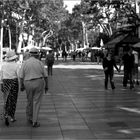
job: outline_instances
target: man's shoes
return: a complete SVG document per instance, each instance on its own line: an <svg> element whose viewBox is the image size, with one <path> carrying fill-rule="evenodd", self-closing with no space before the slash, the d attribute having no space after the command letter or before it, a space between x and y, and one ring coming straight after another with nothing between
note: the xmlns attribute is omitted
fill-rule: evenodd
<svg viewBox="0 0 140 140"><path fill-rule="evenodd" d="M32 127L40 127L40 123L38 122L34 122L32 125Z"/></svg>
<svg viewBox="0 0 140 140"><path fill-rule="evenodd" d="M12 117L10 121L12 122L15 122L16 120L15 116L13 119Z"/></svg>

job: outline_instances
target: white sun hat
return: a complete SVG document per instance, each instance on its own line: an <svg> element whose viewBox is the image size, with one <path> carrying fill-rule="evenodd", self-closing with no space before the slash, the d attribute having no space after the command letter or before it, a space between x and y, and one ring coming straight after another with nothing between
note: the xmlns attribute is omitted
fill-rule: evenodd
<svg viewBox="0 0 140 140"><path fill-rule="evenodd" d="M10 50L10 52L9 50L6 54L6 56L5 60L7 61L11 61L17 59L18 57L15 52L15 51Z"/></svg>

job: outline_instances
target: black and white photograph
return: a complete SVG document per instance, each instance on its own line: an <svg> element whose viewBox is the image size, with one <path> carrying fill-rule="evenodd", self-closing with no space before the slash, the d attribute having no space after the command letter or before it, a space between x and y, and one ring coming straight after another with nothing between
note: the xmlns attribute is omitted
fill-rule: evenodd
<svg viewBox="0 0 140 140"><path fill-rule="evenodd" d="M140 0L0 0L0 140L79 140L140 140L140 73L139 75L140 67Z"/></svg>

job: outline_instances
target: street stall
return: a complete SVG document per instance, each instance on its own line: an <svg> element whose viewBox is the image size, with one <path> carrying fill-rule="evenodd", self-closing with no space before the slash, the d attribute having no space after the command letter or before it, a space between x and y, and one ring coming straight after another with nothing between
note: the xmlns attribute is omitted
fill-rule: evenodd
<svg viewBox="0 0 140 140"><path fill-rule="evenodd" d="M124 51L130 46L132 46L137 43L140 42L140 39L137 37L133 35L129 34L123 34L125 35L120 35L110 41L103 46L103 48L107 49L112 52L117 62L119 62L122 56Z"/></svg>

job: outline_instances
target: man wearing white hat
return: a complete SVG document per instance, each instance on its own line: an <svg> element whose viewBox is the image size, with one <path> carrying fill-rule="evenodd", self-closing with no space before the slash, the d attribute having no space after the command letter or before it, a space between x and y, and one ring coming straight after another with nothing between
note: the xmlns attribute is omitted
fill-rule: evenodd
<svg viewBox="0 0 140 140"><path fill-rule="evenodd" d="M40 108L41 101L44 91L46 92L48 89L48 84L47 79L48 75L46 70L44 67L43 63L38 59L39 55L39 53L38 49L34 48L31 48L29 52L30 54L30 58L28 59L22 64L20 72L21 92L22 90L23 92L24 88L25 88L27 96L27 106L26 110L27 120L31 123L33 127L39 127L40 125L38 121L38 116Z"/></svg>

